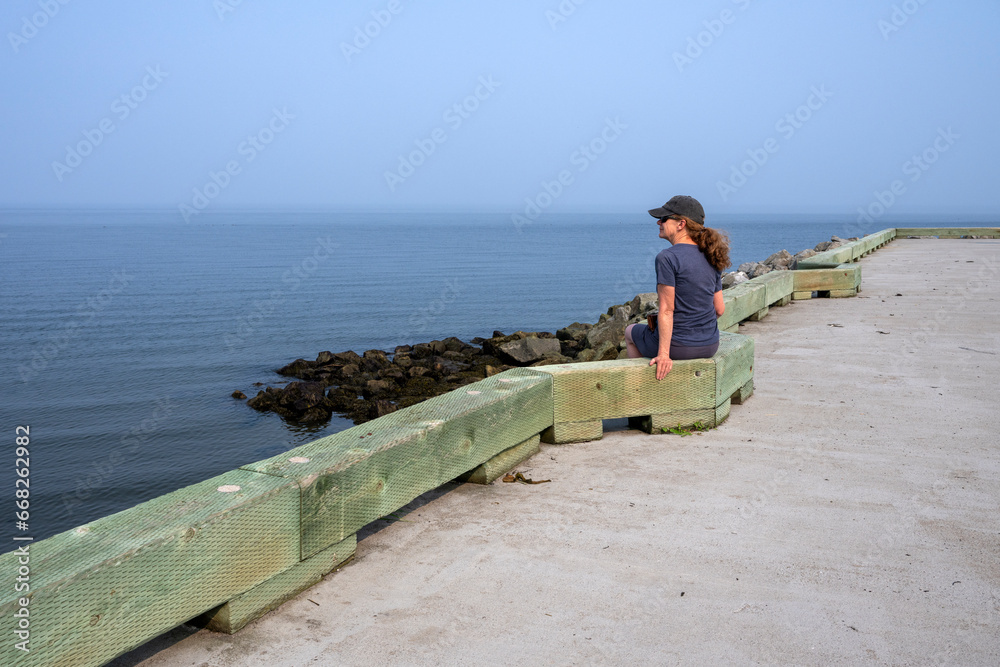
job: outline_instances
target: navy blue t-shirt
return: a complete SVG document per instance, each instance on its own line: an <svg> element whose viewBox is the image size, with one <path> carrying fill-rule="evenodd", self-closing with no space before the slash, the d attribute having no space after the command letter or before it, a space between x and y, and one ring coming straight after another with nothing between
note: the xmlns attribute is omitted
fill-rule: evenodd
<svg viewBox="0 0 1000 667"><path fill-rule="evenodd" d="M689 346L711 345L720 339L714 303L714 293L722 290L721 273L710 264L697 245L681 243L662 250L655 258L657 284L675 287L673 326L671 342L678 345Z"/></svg>

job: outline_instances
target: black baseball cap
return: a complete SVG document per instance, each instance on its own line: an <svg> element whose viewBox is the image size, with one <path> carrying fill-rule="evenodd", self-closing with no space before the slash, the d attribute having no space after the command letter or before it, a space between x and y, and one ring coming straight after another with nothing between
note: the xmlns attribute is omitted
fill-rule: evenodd
<svg viewBox="0 0 1000 667"><path fill-rule="evenodd" d="M701 204L697 200L690 196L684 195L679 195L673 197L661 207L649 210L649 214L653 217L658 219L675 215L685 216L701 224L704 224L704 210Z"/></svg>

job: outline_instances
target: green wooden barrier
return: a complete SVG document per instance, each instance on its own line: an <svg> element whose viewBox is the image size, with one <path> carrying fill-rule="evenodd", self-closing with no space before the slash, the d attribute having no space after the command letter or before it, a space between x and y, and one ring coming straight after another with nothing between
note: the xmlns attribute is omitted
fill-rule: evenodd
<svg viewBox="0 0 1000 667"><path fill-rule="evenodd" d="M302 489L302 555L306 558L353 535L358 529L404 506L419 495L452 480L552 425L552 378L533 369L513 369L355 427L299 447L280 455L242 468L298 482Z"/></svg>
<svg viewBox="0 0 1000 667"><path fill-rule="evenodd" d="M0 647L0 665L99 665L224 602L238 596L300 562L300 492L294 481L244 470L236 470L149 501L30 546L30 653L15 648L14 633L6 632ZM11 620L24 593L5 585L0 602L0 615ZM0 555L0 572L18 572L17 552Z"/></svg>
<svg viewBox="0 0 1000 667"><path fill-rule="evenodd" d="M961 238L967 236L977 236L991 238L1000 238L1000 228L996 227L973 227L969 228L896 228L896 238L905 238L909 236L924 237L953 238Z"/></svg>
<svg viewBox="0 0 1000 667"><path fill-rule="evenodd" d="M541 434L543 441L559 444L602 438L602 420L625 417L642 419L645 430L655 432L664 426L691 426L697 421L713 427L728 417L731 397L742 389L739 400L743 400L752 390L753 358L753 338L722 332L718 354L710 359L676 361L667 377L658 383L655 378L655 367L649 365L649 359L630 359L539 367L537 371L552 375L553 408L552 427Z"/></svg>
<svg viewBox="0 0 1000 667"><path fill-rule="evenodd" d="M835 268L827 269L797 269L792 272L794 280L794 289L793 298L797 300L812 298L814 292L818 292L821 296L838 297L855 296L861 283L861 265L855 263L841 265Z"/></svg>

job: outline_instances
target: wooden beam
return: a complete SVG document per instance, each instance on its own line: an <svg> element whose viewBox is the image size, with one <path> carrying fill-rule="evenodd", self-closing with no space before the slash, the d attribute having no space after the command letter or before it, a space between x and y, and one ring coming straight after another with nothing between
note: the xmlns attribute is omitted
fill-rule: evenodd
<svg viewBox="0 0 1000 667"><path fill-rule="evenodd" d="M302 554L306 558L352 535L363 526L402 507L416 497L451 480L553 425L553 392L551 375L531 369L513 369L297 448L276 457L243 467L247 469L297 480L302 488Z"/></svg>
<svg viewBox="0 0 1000 667"><path fill-rule="evenodd" d="M14 648L13 635L0 644L0 665L101 665L167 631L247 591L300 562L299 529L300 500L298 486L291 480L237 469L30 545L31 597L31 652L26 654ZM0 613L11 619L22 593L16 593L12 584L0 594ZM0 566L13 573L18 571L17 552L0 555Z"/></svg>
<svg viewBox="0 0 1000 667"><path fill-rule="evenodd" d="M540 452L539 436L535 435L531 438L500 453L476 468L460 476L457 481L486 485L490 484L500 477L536 454Z"/></svg>

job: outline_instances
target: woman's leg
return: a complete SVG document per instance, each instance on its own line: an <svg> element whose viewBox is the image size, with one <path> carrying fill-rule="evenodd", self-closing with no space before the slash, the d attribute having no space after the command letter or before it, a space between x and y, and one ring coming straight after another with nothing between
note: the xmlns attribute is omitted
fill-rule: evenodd
<svg viewBox="0 0 1000 667"><path fill-rule="evenodd" d="M639 351L632 339L631 331L638 324L633 324L626 327L625 332L625 339L628 358L638 358L643 356Z"/></svg>

